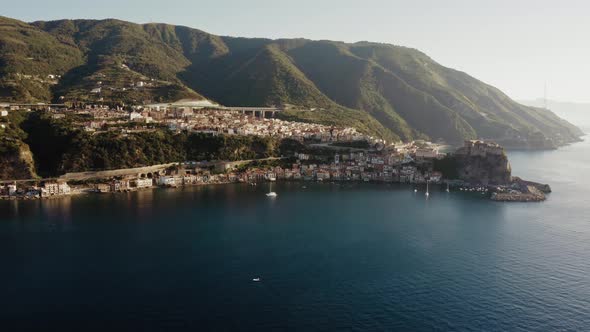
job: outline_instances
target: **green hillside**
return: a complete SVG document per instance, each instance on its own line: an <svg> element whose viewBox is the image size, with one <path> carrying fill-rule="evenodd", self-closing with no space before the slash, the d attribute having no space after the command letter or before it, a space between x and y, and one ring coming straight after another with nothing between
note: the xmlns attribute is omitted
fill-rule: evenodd
<svg viewBox="0 0 590 332"><path fill-rule="evenodd" d="M0 17L0 101L49 101L127 104L207 98L229 106L246 106L297 105L281 115L288 119L354 126L366 133L389 140L425 138L457 143L465 139L480 138L492 139L511 147L549 148L577 140L581 133L578 129L546 110L520 105L498 90L464 73L442 66L417 50L392 45L364 42L351 44L329 41L252 39L216 36L192 28L162 24L137 24L116 20L68 20L27 23ZM61 75L53 79L47 75Z"/></svg>

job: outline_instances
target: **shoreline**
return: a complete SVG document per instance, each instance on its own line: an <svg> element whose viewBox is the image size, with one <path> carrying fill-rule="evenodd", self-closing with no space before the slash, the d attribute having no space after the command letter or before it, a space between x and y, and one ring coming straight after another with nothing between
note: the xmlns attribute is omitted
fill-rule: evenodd
<svg viewBox="0 0 590 332"><path fill-rule="evenodd" d="M132 188L123 190L106 192L99 192L96 188L88 187L73 187L71 194L44 196L45 197L20 195L18 196L0 196L0 201L15 201L52 200L85 195L93 195L118 194L161 189L181 189L186 187L213 186L239 184L250 185L254 184L279 183L306 183L329 184L362 184L412 186L416 187L426 185L426 183L406 183L390 181L379 181L373 180L369 181L355 180L331 180L327 181L309 180L281 180L272 181L260 181L254 182L232 181L222 182L194 183L171 186L155 186L140 188ZM527 190L522 192L501 192L499 188L505 189L506 185L484 185L469 183L461 183L456 180L446 180L431 184L437 187L441 187L446 184L456 192L467 193L478 193L485 194L484 198L498 202L541 202L546 200L546 193L552 192L548 185L526 181L516 178L514 183L518 183L526 186ZM547 190L538 189L545 187L550 189Z"/></svg>

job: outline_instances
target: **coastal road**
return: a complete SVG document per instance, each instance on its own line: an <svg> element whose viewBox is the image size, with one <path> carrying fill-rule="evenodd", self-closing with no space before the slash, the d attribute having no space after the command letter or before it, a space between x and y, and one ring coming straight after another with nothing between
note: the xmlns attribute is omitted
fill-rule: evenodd
<svg viewBox="0 0 590 332"><path fill-rule="evenodd" d="M91 179L110 178L120 176L136 176L140 174L154 173L162 171L168 168L182 163L175 162L177 163L171 163L132 168L109 170L78 172L67 173L59 177L45 178L39 178L12 180L1 180L0 184L23 183L30 182L53 181L82 181ZM194 166L222 168L227 170L246 164L254 162L280 160L286 157L268 157L269 158L233 161L225 161L195 162Z"/></svg>

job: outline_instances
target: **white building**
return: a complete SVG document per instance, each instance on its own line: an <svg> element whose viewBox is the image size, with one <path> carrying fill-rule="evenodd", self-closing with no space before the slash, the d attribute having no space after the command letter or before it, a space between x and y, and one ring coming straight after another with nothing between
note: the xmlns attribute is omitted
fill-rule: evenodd
<svg viewBox="0 0 590 332"><path fill-rule="evenodd" d="M143 116L139 113L137 112L131 112L129 115L130 120L133 121L143 120Z"/></svg>
<svg viewBox="0 0 590 332"><path fill-rule="evenodd" d="M71 189L69 185L65 182L46 182L42 188L41 189L41 196L43 197L59 195L67 195L71 194Z"/></svg>
<svg viewBox="0 0 590 332"><path fill-rule="evenodd" d="M152 187L153 183L153 180L150 178L139 178L134 181L135 183L136 188L147 188Z"/></svg>
<svg viewBox="0 0 590 332"><path fill-rule="evenodd" d="M11 196L15 194L17 190L17 188L16 184L11 184L7 186L8 192L9 195Z"/></svg>
<svg viewBox="0 0 590 332"><path fill-rule="evenodd" d="M163 186L175 186L177 185L176 180L176 178L171 176L162 176L158 178L158 185Z"/></svg>

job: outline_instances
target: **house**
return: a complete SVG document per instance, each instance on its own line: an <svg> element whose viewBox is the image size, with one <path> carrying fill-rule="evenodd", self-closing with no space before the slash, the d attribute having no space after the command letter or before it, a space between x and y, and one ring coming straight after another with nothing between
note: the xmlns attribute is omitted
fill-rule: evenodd
<svg viewBox="0 0 590 332"><path fill-rule="evenodd" d="M8 115L8 111L6 110L1 110L0 112L0 116L3 117L9 116Z"/></svg>
<svg viewBox="0 0 590 332"><path fill-rule="evenodd" d="M97 88L95 88L91 90L91 93L95 94L99 94L101 93L101 89L103 88L99 87Z"/></svg>

